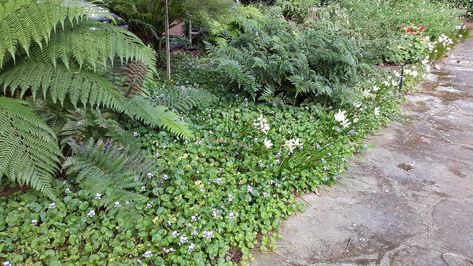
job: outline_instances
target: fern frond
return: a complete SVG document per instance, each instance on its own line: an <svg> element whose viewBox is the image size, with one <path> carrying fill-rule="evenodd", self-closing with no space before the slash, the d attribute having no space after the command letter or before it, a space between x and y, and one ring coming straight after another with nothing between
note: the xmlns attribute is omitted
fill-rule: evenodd
<svg viewBox="0 0 473 266"><path fill-rule="evenodd" d="M67 121L60 130L59 134L62 138L61 145L67 145L72 139L78 141L83 142L88 139L92 138L97 139L104 139L104 138L112 140L128 146L133 146L135 143L135 139L130 132L125 130L118 121L114 120L114 116L110 113L103 113L96 110L78 110L67 115Z"/></svg>
<svg viewBox="0 0 473 266"><path fill-rule="evenodd" d="M64 1L58 0L39 1L15 0L8 0L0 9L5 12L0 17L0 54L0 68L2 68L3 62L7 52L15 60L17 50L20 45L28 55L30 47L33 42L42 48L42 42L45 41L47 42L52 31L56 31L56 25L61 24L64 28L64 21L69 20L72 24L86 14L86 10L79 1L68 1L68 5L64 5ZM13 2L19 2L18 4Z"/></svg>
<svg viewBox="0 0 473 266"><path fill-rule="evenodd" d="M136 96L127 103L125 110L125 114L132 118L140 121L144 123L153 127L159 127L163 128L167 130L173 134L183 138L190 138L194 135L192 133L185 123L179 121L178 115L170 111L167 107L161 106L153 106L151 102L147 99L141 96Z"/></svg>
<svg viewBox="0 0 473 266"><path fill-rule="evenodd" d="M159 104L167 107L171 109L174 109L180 112L185 112L189 111L194 108L202 107L207 106L217 101L217 97L213 94L205 90L184 86L179 86L171 88L165 88L154 91L154 95L153 100Z"/></svg>
<svg viewBox="0 0 473 266"><path fill-rule="evenodd" d="M115 58L118 58L123 65L132 60L142 62L151 72L156 73L156 56L154 51L151 47L144 45L139 38L118 27L93 21L85 21L74 27L70 30L54 34L51 38L50 44L43 49L36 47L35 54L41 54L42 58L51 61L55 67L58 60L68 68L71 65L78 65L81 69L84 65L90 67L95 70L100 67L106 68L113 63Z"/></svg>
<svg viewBox="0 0 473 266"><path fill-rule="evenodd" d="M0 74L0 86L3 86L4 93L9 92L13 95L19 91L22 98L30 90L34 100L40 91L44 99L51 99L54 103L59 102L63 105L67 98L76 108L79 103L84 106L105 107L119 111L123 111L123 105L126 100L119 89L113 84L106 79L96 74L86 70L82 71L74 68L67 69L62 66L54 67L50 64L28 60Z"/></svg>
<svg viewBox="0 0 473 266"><path fill-rule="evenodd" d="M64 169L67 169L67 174L75 177L75 181L92 195L98 193L103 195L101 202L104 206L110 206L115 202L131 201L144 199L144 197L132 191L131 189L142 186L144 177L149 173L153 171L152 165L148 159L139 151L134 152L127 148L122 149L114 145L109 146L100 141L96 143L91 139L86 144L80 145L74 143L70 143L75 155L68 157L64 165Z"/></svg>
<svg viewBox="0 0 473 266"><path fill-rule="evenodd" d="M51 183L53 176L57 173L59 160L61 155L54 132L46 125L44 121L33 112L26 102L20 100L0 97L0 172L0 178L5 175L10 179L22 185L28 185L35 189L51 194Z"/></svg>

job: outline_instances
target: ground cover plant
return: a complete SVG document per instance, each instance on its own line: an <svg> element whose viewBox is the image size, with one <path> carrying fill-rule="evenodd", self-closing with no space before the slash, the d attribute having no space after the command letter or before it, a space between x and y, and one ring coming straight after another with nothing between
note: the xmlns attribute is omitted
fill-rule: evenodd
<svg viewBox="0 0 473 266"><path fill-rule="evenodd" d="M91 22L84 17L58 24L47 32L48 38L30 39L22 49L22 39L12 48L0 42L5 62L0 72L6 91L0 97L1 121L8 121L3 114L10 101L19 101L48 133L53 147L57 146L57 178L49 177L49 194L16 185L7 172L0 185L0 259L4 265L162 265L217 265L248 264L253 250L272 248L281 222L305 206L296 198L303 193L317 191L318 186L333 184L342 174L353 154L368 149L364 138L398 116L405 93L412 91L428 70L431 61L439 59L452 47L467 36L467 31L460 29L456 14L446 5L422 1L430 11L434 5L444 22L423 20L421 11L412 10L412 24L398 18L388 19L393 37L402 36L399 49L377 50L363 43L378 39L377 33L367 33L357 26L367 22L358 10L368 10L366 6L349 9L347 5L364 5L369 1L328 1L324 7L305 8L310 1L261 1L275 6L235 6L237 16L215 21L207 37L208 53L197 58L190 56L175 57L173 81L159 79L161 70L154 70L154 57L138 57L153 51L132 34L115 26ZM81 58L92 64L73 71L73 75L88 73L113 84L113 90L125 103L140 98L128 112L102 104L73 104L70 87L63 85L66 96L61 98L57 90L46 90L46 96L41 95L44 88L34 97L34 85L14 86L28 81L27 75L10 75L20 66L32 67L38 61L55 69L77 68ZM80 41L62 53L47 52L58 45L57 36L71 34L80 29L85 31L76 38L90 37L93 41L116 35L99 36L103 28L133 41L133 52L138 55L123 58L123 62L87 52L85 57L80 55ZM26 6L41 7L42 2L30 1L8 5L10 1L0 0L0 30L10 25L9 10L20 11ZM402 71L399 66L386 71L376 67L374 63L408 63ZM0 127L0 158L4 152L4 134L15 135L6 127ZM399 2L398 8L404 10L421 8L407 0ZM147 114L129 117L130 112ZM51 123L51 118L60 119L61 123ZM34 130L25 130L30 134L41 134ZM125 65L125 71L119 70L118 65ZM155 124L145 122L154 117ZM301 6L307 13L300 13Z"/></svg>

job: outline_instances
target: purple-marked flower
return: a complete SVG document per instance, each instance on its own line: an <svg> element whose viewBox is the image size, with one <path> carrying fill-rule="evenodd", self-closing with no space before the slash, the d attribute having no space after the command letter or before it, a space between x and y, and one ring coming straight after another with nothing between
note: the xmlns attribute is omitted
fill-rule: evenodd
<svg viewBox="0 0 473 266"><path fill-rule="evenodd" d="M152 204L148 204L150 203L146 204L146 208L149 209L153 207Z"/></svg>
<svg viewBox="0 0 473 266"><path fill-rule="evenodd" d="M35 226L38 224L38 220L35 219L31 221L32 225Z"/></svg>
<svg viewBox="0 0 473 266"><path fill-rule="evenodd" d="M206 238L211 239L213 236L213 231L203 231L202 234L203 237Z"/></svg>
<svg viewBox="0 0 473 266"><path fill-rule="evenodd" d="M98 193L97 194L96 192L95 197L96 200L100 200L102 196L102 194Z"/></svg>
<svg viewBox="0 0 473 266"><path fill-rule="evenodd" d="M193 236L197 236L198 234L199 233L195 230L192 230L194 231L190 234Z"/></svg>
<svg viewBox="0 0 473 266"><path fill-rule="evenodd" d="M195 246L196 245L192 244L188 247L188 252L193 252L195 250Z"/></svg>
<svg viewBox="0 0 473 266"><path fill-rule="evenodd" d="M232 212L230 212L228 216L230 220L231 219L234 219L236 217L234 213Z"/></svg>
<svg viewBox="0 0 473 266"><path fill-rule="evenodd" d="M232 194L228 194L228 201L231 202L232 202L234 198Z"/></svg>
<svg viewBox="0 0 473 266"><path fill-rule="evenodd" d="M141 189L142 192L146 191L146 186L142 186Z"/></svg>
<svg viewBox="0 0 473 266"><path fill-rule="evenodd" d="M114 203L114 207L116 208L120 208L121 206L120 201L119 203L118 201Z"/></svg>
<svg viewBox="0 0 473 266"><path fill-rule="evenodd" d="M72 192L68 187L65 191L66 194L68 194Z"/></svg>
<svg viewBox="0 0 473 266"><path fill-rule="evenodd" d="M197 221L198 217L197 219L197 216L193 215L192 217L191 215L191 221L193 222Z"/></svg>
<svg viewBox="0 0 473 266"><path fill-rule="evenodd" d="M173 231L172 234L173 237L177 237L179 235L177 231Z"/></svg>
<svg viewBox="0 0 473 266"><path fill-rule="evenodd" d="M91 218L95 216L95 211L94 210L90 210L88 214L86 215L89 216Z"/></svg>
<svg viewBox="0 0 473 266"><path fill-rule="evenodd" d="M186 236L184 235L183 234L180 238L180 243L182 243L183 244L188 242L188 240Z"/></svg>
<svg viewBox="0 0 473 266"><path fill-rule="evenodd" d="M139 137L140 135L141 134L137 132L133 132L133 136L135 137Z"/></svg>
<svg viewBox="0 0 473 266"><path fill-rule="evenodd" d="M153 173L149 172L148 174L147 172L147 176L149 179L153 178L154 174L153 176Z"/></svg>
<svg viewBox="0 0 473 266"><path fill-rule="evenodd" d="M165 174L164 174L162 178L164 179L162 180L169 180L169 176Z"/></svg>
<svg viewBox="0 0 473 266"><path fill-rule="evenodd" d="M146 251L143 255L143 257L148 258L154 255L153 254L151 251Z"/></svg>
<svg viewBox="0 0 473 266"><path fill-rule="evenodd" d="M51 204L50 202L49 209L53 209L57 206L56 205L53 201Z"/></svg>
<svg viewBox="0 0 473 266"><path fill-rule="evenodd" d="M5 266L11 266L11 263L8 261L7 261L2 264Z"/></svg>

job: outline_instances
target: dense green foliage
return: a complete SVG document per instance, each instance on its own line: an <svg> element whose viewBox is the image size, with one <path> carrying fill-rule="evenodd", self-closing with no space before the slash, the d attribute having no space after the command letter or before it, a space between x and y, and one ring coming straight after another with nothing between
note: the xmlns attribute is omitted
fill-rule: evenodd
<svg viewBox="0 0 473 266"><path fill-rule="evenodd" d="M67 126L70 133L70 119L63 114L73 112L109 112L115 116L126 115L131 119L139 121L154 128L162 127L179 136L188 137L193 134L178 119L177 115L170 112L164 107L155 107L148 99L138 96L127 97L118 84L107 78L106 72L113 72L112 65L116 59L123 63L133 60L142 62L149 70L150 76L155 73L155 53L151 48L146 46L135 36L127 31L114 26L86 20L86 15L91 11L78 1L69 1L67 5L58 0L44 2L40 1L25 0L21 1L2 1L2 15L0 19L0 33L3 37L0 49L0 84L2 88L0 95L0 109L2 113L0 133L2 148L0 152L0 178L4 176L22 185L28 185L52 196L51 180L59 173L59 165L61 161L60 142L65 156L70 155L71 151L67 146L81 145L85 141L72 133L67 135L67 140L58 140L56 133L66 131L61 126ZM36 114L33 109L42 109ZM20 98L26 101L20 101L13 98Z"/></svg>
<svg viewBox="0 0 473 266"><path fill-rule="evenodd" d="M283 19L274 15L262 15L255 18L241 18L231 24L241 32L227 43L211 49L211 56L215 63L215 69L245 92L249 93L255 98L272 99L277 96L283 100L295 103L304 99L309 96L337 100L336 96L345 96L351 94L350 89L361 77L363 66L358 60L361 53L358 47L348 38L335 32L312 28L300 32Z"/></svg>
<svg viewBox="0 0 473 266"><path fill-rule="evenodd" d="M228 265L248 262L253 250L273 247L281 221L304 207L295 200L302 193L316 191L320 186L333 184L342 174L352 155L366 149L365 138L398 114L406 92L412 91L428 70L430 61L439 59L454 45L466 37L467 31L458 29L460 22L448 4L424 0L379 1L351 0L314 1L310 0L244 1L271 5L254 6L236 5L230 14L220 14L205 23L208 53L200 56L175 56L174 81L164 81L159 78L154 51L134 35L111 24L100 24L84 19L90 11L77 4L63 7L62 1L0 0L0 32L11 32L7 42L0 40L1 67L0 74L0 179L0 215L0 261L8 265L188 265ZM160 1L130 1L106 0L106 4L120 11L134 33L138 24L148 37L159 39L162 16ZM170 1L175 18L206 21L215 0L210 0L197 7L200 1ZM407 64L401 91L399 66L382 70L374 65L387 63ZM34 190L17 192L17 182L48 192L53 198Z"/></svg>

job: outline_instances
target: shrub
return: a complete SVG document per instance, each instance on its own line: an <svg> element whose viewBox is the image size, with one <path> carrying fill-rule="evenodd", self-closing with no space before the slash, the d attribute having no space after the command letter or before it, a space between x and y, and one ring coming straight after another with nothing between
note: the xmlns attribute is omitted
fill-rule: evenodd
<svg viewBox="0 0 473 266"><path fill-rule="evenodd" d="M349 95L349 87L357 81L361 75L363 65L358 63L359 48L348 38L329 31L314 29L310 29L300 32L293 26L277 15L267 15L251 20L245 18L232 25L240 31L239 35L229 40L227 44L210 49L216 70L240 89L251 94L254 98L271 99L277 97L293 103L297 103L311 97L318 97L332 101L340 100L331 98L336 90L346 91Z"/></svg>

